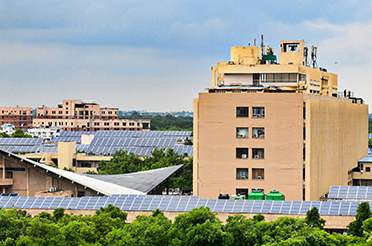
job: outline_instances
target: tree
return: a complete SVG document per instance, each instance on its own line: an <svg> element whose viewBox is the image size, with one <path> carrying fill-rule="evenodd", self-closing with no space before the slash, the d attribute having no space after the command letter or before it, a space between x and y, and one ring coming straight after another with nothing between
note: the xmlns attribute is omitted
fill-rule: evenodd
<svg viewBox="0 0 372 246"><path fill-rule="evenodd" d="M323 230L326 221L320 217L320 215L318 211L317 207L314 206L311 210L308 210L306 216L305 220L306 224L312 227L316 227Z"/></svg>
<svg viewBox="0 0 372 246"><path fill-rule="evenodd" d="M370 206L368 202L364 202L360 203L357 209L357 213L355 217L356 219L347 226L348 228L348 234L354 235L355 236L362 237L363 235L363 228L362 230L363 222L366 220L372 217L372 212L371 214Z"/></svg>
<svg viewBox="0 0 372 246"><path fill-rule="evenodd" d="M32 136L24 133L25 132L21 129L18 129L9 137L14 138L32 138Z"/></svg>
<svg viewBox="0 0 372 246"><path fill-rule="evenodd" d="M187 213L178 215L175 219L175 221L170 231L170 245L214 245L212 246L221 245L230 245L232 240L230 235L224 233L223 228L222 222L217 218L215 214L211 212L209 208L202 207L196 208L191 211Z"/></svg>
<svg viewBox="0 0 372 246"><path fill-rule="evenodd" d="M118 230L111 232L107 235L107 243L110 245L141 245L145 246L149 245L160 246L165 246L169 245L169 237L168 230L172 227L172 222L163 215L163 213L158 210L154 210L151 216L141 215L137 216L135 220L130 224L127 225L124 229Z"/></svg>
<svg viewBox="0 0 372 246"><path fill-rule="evenodd" d="M185 166L169 178L169 186L173 188L192 188L192 172L193 165L192 156L188 159L184 156L177 153L172 148L168 148L165 152L164 148L159 149L155 148L152 152L152 156L149 157L141 158L133 153L129 153L126 151L121 150L117 151L113 154L113 158L109 162L102 161L99 163L99 167L97 168L98 174L120 174L136 172L149 170L183 164Z"/></svg>

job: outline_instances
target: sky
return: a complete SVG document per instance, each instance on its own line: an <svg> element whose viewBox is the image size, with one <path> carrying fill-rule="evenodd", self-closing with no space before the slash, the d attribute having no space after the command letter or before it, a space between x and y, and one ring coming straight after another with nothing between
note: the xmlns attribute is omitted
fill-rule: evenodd
<svg viewBox="0 0 372 246"><path fill-rule="evenodd" d="M346 89L354 92L354 96L363 98L367 104L372 104L372 1L322 1L300 0L296 1L282 0L233 1L217 0L210 1L176 0L143 1L117 0L67 0L63 1L43 0L24 1L16 0L1 0L0 7L0 106L54 107L65 99L94 100L103 107L117 107L122 110L159 111L193 111L193 99L211 85L211 67L220 62L229 62L231 46L246 46L256 40L259 45L260 35L264 34L264 43L274 48L274 53L278 54L281 40L305 40L307 46L318 45L318 65L339 76L339 91Z"/></svg>

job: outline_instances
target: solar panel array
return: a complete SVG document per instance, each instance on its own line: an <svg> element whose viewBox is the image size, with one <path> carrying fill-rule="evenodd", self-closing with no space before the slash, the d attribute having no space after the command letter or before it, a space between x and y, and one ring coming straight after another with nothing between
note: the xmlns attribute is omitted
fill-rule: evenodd
<svg viewBox="0 0 372 246"><path fill-rule="evenodd" d="M131 137L146 138L167 137L184 137L182 138L190 137L192 133L191 131L98 131L95 133L95 137Z"/></svg>
<svg viewBox="0 0 372 246"><path fill-rule="evenodd" d="M81 137L83 135L92 135L96 134L96 132L88 131L74 131L76 132L70 131L63 131L60 133L60 137Z"/></svg>
<svg viewBox="0 0 372 246"><path fill-rule="evenodd" d="M169 147L173 148L180 155L186 154L188 156L193 156L193 150L192 146L177 145L178 141L182 141L191 136L192 132L190 131L108 131L86 132L74 132L62 131L60 136L53 139L54 146L50 144L46 145L43 145L44 138L0 138L0 149L15 153L58 153L57 142L77 142L77 151L83 151L95 155L109 155L114 153L118 150L124 150L142 156L151 156L151 152L156 148L164 148L165 150ZM90 145L81 145L81 135L85 134L96 134Z"/></svg>
<svg viewBox="0 0 372 246"><path fill-rule="evenodd" d="M52 147L36 146L0 146L0 149L2 149L9 152L16 153L22 152L23 153L58 153L58 147L56 146Z"/></svg>
<svg viewBox="0 0 372 246"><path fill-rule="evenodd" d="M11 152L17 153L21 152L26 153L34 153L39 151L39 150L43 145L42 146L44 139L42 138L0 138L0 149L2 149Z"/></svg>
<svg viewBox="0 0 372 246"><path fill-rule="evenodd" d="M152 211L156 209L163 211L167 211L186 212L202 206L210 208L212 212L229 213L236 213L289 214L297 215L306 214L313 206L317 207L321 215L346 215L355 216L357 208L360 202L347 202L335 201L331 202L309 201L279 201L257 200L234 200L200 199L196 196L175 196L153 195L117 195L110 197L91 197L73 198L51 197L8 197L6 196L0 197L0 207L26 209L54 209L62 207L68 209L96 210L102 207L106 207L111 204L125 211Z"/></svg>
<svg viewBox="0 0 372 246"><path fill-rule="evenodd" d="M74 136L74 137L67 136L69 137L58 137L54 138L51 142L55 143L62 142L75 142L79 144L81 143L81 137L77 136L79 137Z"/></svg>
<svg viewBox="0 0 372 246"><path fill-rule="evenodd" d="M340 199L359 200L372 200L372 187L362 186L331 186L329 191L328 198L333 199Z"/></svg>
<svg viewBox="0 0 372 246"><path fill-rule="evenodd" d="M114 153L119 150L127 151L129 153L133 153L140 156L151 156L151 152L156 148L154 147L121 147L117 146L113 147L104 147L84 145L78 145L76 150L82 151L86 151L84 152L93 155L110 155ZM192 156L193 154L193 146L192 146L177 145L173 147L174 151L179 154L182 155L186 154L188 156ZM165 152L168 149L163 147Z"/></svg>
<svg viewBox="0 0 372 246"><path fill-rule="evenodd" d="M44 140L43 138L0 138L0 146L37 146L42 144Z"/></svg>
<svg viewBox="0 0 372 246"><path fill-rule="evenodd" d="M90 146L115 146L136 147L172 147L176 145L178 138L116 138L110 137L104 138L100 137L98 138L94 138L90 144Z"/></svg>

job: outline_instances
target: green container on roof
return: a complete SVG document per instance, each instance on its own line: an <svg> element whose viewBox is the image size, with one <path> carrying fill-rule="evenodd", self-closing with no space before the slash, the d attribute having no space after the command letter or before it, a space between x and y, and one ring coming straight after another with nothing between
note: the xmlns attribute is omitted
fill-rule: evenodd
<svg viewBox="0 0 372 246"><path fill-rule="evenodd" d="M234 200L245 200L245 195L231 195L231 198L229 199Z"/></svg>
<svg viewBox="0 0 372 246"><path fill-rule="evenodd" d="M253 191L249 194L248 195L248 200L264 200L265 198L265 194L263 192L259 191Z"/></svg>
<svg viewBox="0 0 372 246"><path fill-rule="evenodd" d="M276 56L274 55L264 55L262 56L263 60L270 60L268 61L273 60L277 60Z"/></svg>
<svg viewBox="0 0 372 246"><path fill-rule="evenodd" d="M266 196L266 200L285 200L285 198L283 194L275 190L273 191L272 191L268 194Z"/></svg>

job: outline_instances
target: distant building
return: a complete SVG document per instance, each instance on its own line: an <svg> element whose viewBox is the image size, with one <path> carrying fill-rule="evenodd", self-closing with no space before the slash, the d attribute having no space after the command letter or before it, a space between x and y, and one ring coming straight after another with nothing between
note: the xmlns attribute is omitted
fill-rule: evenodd
<svg viewBox="0 0 372 246"><path fill-rule="evenodd" d="M329 72L323 68L316 68L316 47L312 48L311 62L308 58L308 51L303 41L282 41L279 64L270 47L266 50L262 47L231 47L231 61L218 64L212 68L212 84L207 93L200 93L199 98L194 100L194 194L204 198L217 198L220 193L237 194L247 194L256 189L261 190L266 194L275 189L284 194L287 200L316 200L329 190L330 185L346 185L351 182L350 172L362 157L367 156L368 108L361 98L356 98L349 92L337 93L337 75Z"/></svg>
<svg viewBox="0 0 372 246"><path fill-rule="evenodd" d="M32 110L34 109L27 107L0 107L0 126L7 124L14 125L16 129L21 128L31 128L32 126L33 115Z"/></svg>
<svg viewBox="0 0 372 246"><path fill-rule="evenodd" d="M33 120L33 127L43 126L56 127L60 127L65 131L87 131L110 130L131 130L133 131L150 130L150 120L140 119L119 119L119 112L118 108L100 108L99 104L95 103L94 101L74 100L63 100L63 103L54 108L44 107L37 108L36 115L36 119Z"/></svg>

